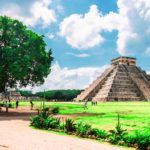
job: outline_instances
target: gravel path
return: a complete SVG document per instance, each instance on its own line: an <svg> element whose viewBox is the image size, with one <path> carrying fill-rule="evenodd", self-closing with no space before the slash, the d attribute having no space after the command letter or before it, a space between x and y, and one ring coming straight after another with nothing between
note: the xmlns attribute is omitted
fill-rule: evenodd
<svg viewBox="0 0 150 150"><path fill-rule="evenodd" d="M92 140L88 140L76 138L77 137L59 135L44 131L39 130L35 130L29 127L29 120L22 116L21 118L17 116L12 116L14 117L8 116L2 116L0 113L0 150L125 150L123 149L114 147L114 146L102 144Z"/></svg>

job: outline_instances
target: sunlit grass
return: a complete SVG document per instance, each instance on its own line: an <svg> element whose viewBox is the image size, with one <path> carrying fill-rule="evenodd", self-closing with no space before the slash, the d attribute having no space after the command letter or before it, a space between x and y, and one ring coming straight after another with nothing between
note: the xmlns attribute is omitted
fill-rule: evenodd
<svg viewBox="0 0 150 150"><path fill-rule="evenodd" d="M60 109L60 114L73 114L86 113L88 114L83 116L82 114L74 118L73 119L87 123L91 124L94 127L105 129L107 130L112 129L115 127L117 120L117 115L119 112L120 116L120 120L123 128L130 130L132 130L144 128L150 128L150 102L106 102L100 103L99 102L97 106L92 106L90 102L88 104L88 109L84 109L84 103L64 102L45 102L45 106L58 106ZM34 105L34 108L42 107L44 102L40 101L33 101ZM28 101L22 101L24 102L19 102L19 106L30 106L30 102ZM13 106L15 106L15 102L12 102Z"/></svg>

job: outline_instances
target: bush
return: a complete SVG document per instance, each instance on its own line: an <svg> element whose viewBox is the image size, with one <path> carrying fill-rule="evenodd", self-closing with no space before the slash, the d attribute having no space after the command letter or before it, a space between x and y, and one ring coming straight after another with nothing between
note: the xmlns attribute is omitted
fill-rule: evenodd
<svg viewBox="0 0 150 150"><path fill-rule="evenodd" d="M59 128L60 122L60 120L50 117L46 118L44 118L41 116L38 115L31 118L31 126L37 127L38 128L47 129L51 128L54 129Z"/></svg>
<svg viewBox="0 0 150 150"><path fill-rule="evenodd" d="M105 139L108 137L108 134L105 130L95 129L96 133L96 135L98 138Z"/></svg>
<svg viewBox="0 0 150 150"><path fill-rule="evenodd" d="M51 113L54 114L58 114L59 112L59 107L54 107L52 108L51 109Z"/></svg>
<svg viewBox="0 0 150 150"><path fill-rule="evenodd" d="M2 103L0 103L0 107L6 107L6 103L4 102ZM13 106L10 102L9 104L9 108L12 108Z"/></svg>
<svg viewBox="0 0 150 150"><path fill-rule="evenodd" d="M34 116L31 118L31 126L33 126L39 128L44 128L45 124L45 119L38 115Z"/></svg>
<svg viewBox="0 0 150 150"><path fill-rule="evenodd" d="M1 107L5 106L4 103L0 103L0 107Z"/></svg>
<svg viewBox="0 0 150 150"><path fill-rule="evenodd" d="M50 113L50 109L51 108L47 107L43 109L42 109L39 115L43 118L45 119L49 117Z"/></svg>
<svg viewBox="0 0 150 150"><path fill-rule="evenodd" d="M54 129L58 129L60 124L60 120L55 118L49 117L45 120L46 124L45 123L46 127L45 125L46 129L50 129L48 128Z"/></svg>
<svg viewBox="0 0 150 150"><path fill-rule="evenodd" d="M150 131L148 130L141 130L137 131L133 131L135 132L129 134L124 137L124 140L127 145L130 146L136 147L137 150L149 150L150 148Z"/></svg>
<svg viewBox="0 0 150 150"><path fill-rule="evenodd" d="M41 117L45 119L49 117L50 116L55 115L59 113L59 107L51 107L53 108L49 107L45 107L45 108L41 110L39 114Z"/></svg>
<svg viewBox="0 0 150 150"><path fill-rule="evenodd" d="M62 123L60 123L59 128L60 130L64 130L65 129L65 125Z"/></svg>
<svg viewBox="0 0 150 150"><path fill-rule="evenodd" d="M67 119L65 122L65 124L61 124L59 119L48 117L49 109L45 109L42 115L38 115L31 118L31 125L38 128L47 129L59 129L63 130L68 133L72 133L74 132L78 135L82 137L94 138L103 139L108 139L106 140L113 144L125 145L134 147L138 150L150 150L150 130L147 129L143 130L135 131L131 133L127 133L126 130L123 130L120 123L119 116L118 114L118 122L115 129L108 132L110 132L109 136L108 134L105 130L101 130L96 128L91 128L91 125L82 123L83 122L77 123L76 123L71 119ZM57 110L59 109L55 109L53 110Z"/></svg>
<svg viewBox="0 0 150 150"><path fill-rule="evenodd" d="M76 130L76 125L72 119L67 119L65 122L65 129L67 133L70 132L75 132Z"/></svg>
<svg viewBox="0 0 150 150"><path fill-rule="evenodd" d="M115 144L125 145L124 144L124 143L123 139L126 134L127 134L126 130L123 130L120 123L120 118L118 114L118 121L115 129L113 130L108 131L110 132L109 139L110 143Z"/></svg>
<svg viewBox="0 0 150 150"><path fill-rule="evenodd" d="M79 136L83 137L89 135L88 133L89 133L91 129L91 125L85 124L84 124L81 122L77 124L77 131L76 131Z"/></svg>

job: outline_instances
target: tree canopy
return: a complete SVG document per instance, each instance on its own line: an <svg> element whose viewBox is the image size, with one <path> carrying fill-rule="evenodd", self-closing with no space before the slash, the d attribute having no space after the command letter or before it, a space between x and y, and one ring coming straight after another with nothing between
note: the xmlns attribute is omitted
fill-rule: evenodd
<svg viewBox="0 0 150 150"><path fill-rule="evenodd" d="M73 90L69 89L67 90L53 90L42 92L38 92L34 95L36 96L40 96L39 97L48 99L49 100L57 99L60 100L69 101L73 99L78 95L84 90L72 89Z"/></svg>
<svg viewBox="0 0 150 150"><path fill-rule="evenodd" d="M37 34L29 29L21 22L17 20L12 19L6 16L0 16L0 92L6 92L8 88L12 88L17 86L18 84L20 87L24 86L24 87L28 85L39 85L43 83L44 82L44 78L49 74L50 70L51 63L53 58L52 57L51 50L46 50L46 44L44 41L44 36L41 36Z"/></svg>
<svg viewBox="0 0 150 150"><path fill-rule="evenodd" d="M77 97L77 95L78 95L84 90L75 89L57 90L53 90L38 92L33 94L32 91L23 90L17 89L17 93L18 92L22 95L20 96L31 97L39 97L43 99L44 98L48 100L52 100L56 99L54 100L70 101Z"/></svg>

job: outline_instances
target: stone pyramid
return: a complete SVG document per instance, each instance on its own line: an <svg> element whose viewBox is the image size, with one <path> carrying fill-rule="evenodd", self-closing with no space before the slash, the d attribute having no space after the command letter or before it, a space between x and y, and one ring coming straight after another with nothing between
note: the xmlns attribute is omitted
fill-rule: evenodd
<svg viewBox="0 0 150 150"><path fill-rule="evenodd" d="M150 75L146 74L147 73L140 68L141 67L136 66L136 59L131 57L119 57L117 58L112 60L111 62L111 66L107 69L104 72L101 76L100 76L91 84L79 95L74 99L77 101L82 101L86 99L88 99L94 101L150 101Z"/></svg>

